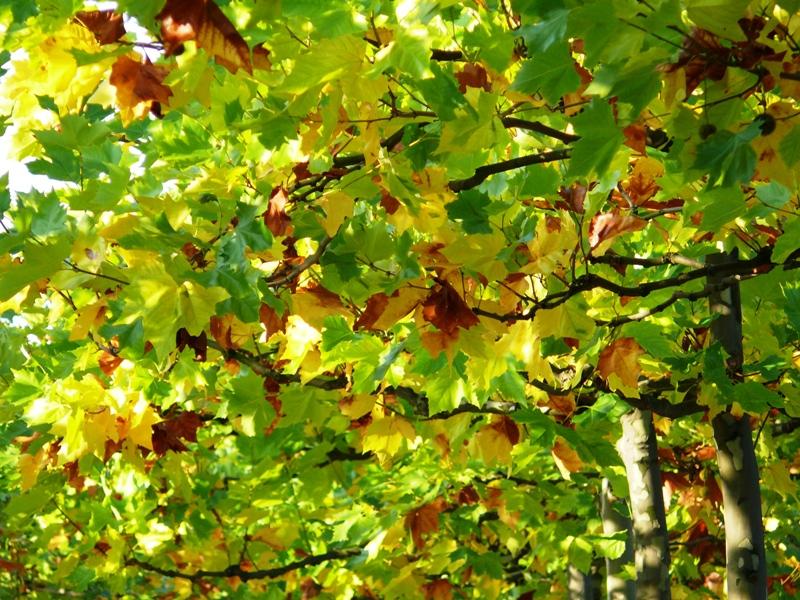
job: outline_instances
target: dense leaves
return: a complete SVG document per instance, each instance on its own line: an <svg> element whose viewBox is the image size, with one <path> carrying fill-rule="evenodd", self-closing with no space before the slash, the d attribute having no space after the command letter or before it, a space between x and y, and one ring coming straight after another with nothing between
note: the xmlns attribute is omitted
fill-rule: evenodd
<svg viewBox="0 0 800 600"><path fill-rule="evenodd" d="M624 535L603 533L599 502L603 479L623 501L630 494L618 448L621 416L634 407L655 413L675 597L704 598L722 594L725 553L722 498L711 420L726 411L752 421L761 476L770 591L776 597L793 597L800 568L797 497L800 355L800 226L796 166L800 159L800 19L796 2L660 0L418 2L271 0L121 0L111 3L26 0L0 3L0 133L9 173L0 184L0 511L0 591L6 596L280 598L564 598L569 566L583 572L624 552ZM741 288L744 365L734 365L713 335L708 299L736 281ZM723 250L739 257L721 265L706 258Z"/></svg>

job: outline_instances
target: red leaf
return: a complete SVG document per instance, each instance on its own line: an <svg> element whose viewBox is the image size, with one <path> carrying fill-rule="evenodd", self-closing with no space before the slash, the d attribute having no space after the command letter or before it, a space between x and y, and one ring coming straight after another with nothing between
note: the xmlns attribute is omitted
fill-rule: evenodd
<svg viewBox="0 0 800 600"><path fill-rule="evenodd" d="M118 366L122 363L123 359L103 350L98 361L100 369L107 375L111 376Z"/></svg>
<svg viewBox="0 0 800 600"><path fill-rule="evenodd" d="M185 328L180 328L176 333L176 347L179 352L183 351L187 347L191 348L195 353L195 360L199 362L205 362L207 358L207 348L208 344L206 332L202 331L199 335L195 336L190 334Z"/></svg>
<svg viewBox="0 0 800 600"><path fill-rule="evenodd" d="M8 571L10 572L14 571L22 574L25 570L25 566L21 563L10 561L4 559L0 559L0 570Z"/></svg>
<svg viewBox="0 0 800 600"><path fill-rule="evenodd" d="M625 145L642 154L646 154L646 140L647 138L645 126L641 124L634 123L623 128L623 134L625 138Z"/></svg>
<svg viewBox="0 0 800 600"><path fill-rule="evenodd" d="M467 63L460 72L456 73L455 76L459 83L459 90L464 94L467 87L480 88L488 92L491 91L491 85L489 81L488 75L484 67L478 64Z"/></svg>
<svg viewBox="0 0 800 600"><path fill-rule="evenodd" d="M453 586L447 579L439 579L427 583L422 586L425 600L451 600L453 596L452 592Z"/></svg>
<svg viewBox="0 0 800 600"><path fill-rule="evenodd" d="M79 11L75 16L75 20L92 32L97 40L101 45L115 43L121 39L126 33L121 15L112 10L100 10L96 11Z"/></svg>
<svg viewBox="0 0 800 600"><path fill-rule="evenodd" d="M460 505L468 505L475 504L479 502L480 498L476 490L471 485L467 485L458 492L456 500Z"/></svg>
<svg viewBox="0 0 800 600"><path fill-rule="evenodd" d="M217 62L234 74L240 67L252 74L252 69L249 47L231 22L212 0L168 0L156 17L161 23L161 33L167 55L174 54L185 41L195 40L198 46L214 57Z"/></svg>
<svg viewBox="0 0 800 600"><path fill-rule="evenodd" d="M192 442L197 442L196 433L197 429L202 425L202 421L196 413L188 411L152 426L152 443L154 451L157 455L162 456L169 450L177 452L188 450L180 438Z"/></svg>
<svg viewBox="0 0 800 600"><path fill-rule="evenodd" d="M466 303L451 285L445 281L440 281L438 287L433 290L423 304L423 318L450 336L456 335L459 327L467 329L478 324L479 320Z"/></svg>
<svg viewBox="0 0 800 600"><path fill-rule="evenodd" d="M395 213L399 208L401 204L400 201L385 190L381 190L381 196L380 205L386 210L387 214L391 215Z"/></svg>

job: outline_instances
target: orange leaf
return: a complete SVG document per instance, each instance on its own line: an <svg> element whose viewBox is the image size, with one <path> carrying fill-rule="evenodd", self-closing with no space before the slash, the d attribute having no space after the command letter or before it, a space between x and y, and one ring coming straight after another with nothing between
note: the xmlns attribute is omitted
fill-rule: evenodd
<svg viewBox="0 0 800 600"><path fill-rule="evenodd" d="M162 82L167 73L166 69L147 63L141 63L127 56L120 56L112 67L110 82L116 89L117 101L121 108L132 113L134 117L140 117L150 110L152 102L168 104L172 91ZM143 110L137 110L138 105L142 103L148 103Z"/></svg>
<svg viewBox="0 0 800 600"><path fill-rule="evenodd" d="M638 360L644 351L634 338L618 338L600 352L598 363L598 369L602 377L616 390L615 386L610 379L614 377L628 389L635 391L638 386L638 381L641 370Z"/></svg>
<svg viewBox="0 0 800 600"><path fill-rule="evenodd" d="M14 562L3 559L0 559L0 570L9 571L9 572L14 571L21 573L25 571L25 567L22 563Z"/></svg>
<svg viewBox="0 0 800 600"><path fill-rule="evenodd" d="M437 579L422 586L425 600L451 600L453 596L452 593L452 585L447 579Z"/></svg>
<svg viewBox="0 0 800 600"><path fill-rule="evenodd" d="M100 369L107 375L110 376L122 362L122 358L114 355L106 351L102 351L101 355L98 361Z"/></svg>
<svg viewBox="0 0 800 600"><path fill-rule="evenodd" d="M287 199L286 193L284 189L280 187L276 187L272 192L269 202L268 210L263 213L264 224L271 232L275 236L284 236L291 234L291 220L285 210Z"/></svg>
<svg viewBox="0 0 800 600"><path fill-rule="evenodd" d="M568 479L570 473L578 472L583 468L583 464L577 452L570 447L562 438L557 437L554 445L551 451L558 467L564 477Z"/></svg>
<svg viewBox="0 0 800 600"><path fill-rule="evenodd" d="M457 333L459 327L467 329L477 324L479 320L455 289L447 281L440 281L438 288L433 290L423 304L423 316L426 321L430 322L442 331L452 336Z"/></svg>
<svg viewBox="0 0 800 600"><path fill-rule="evenodd" d="M389 299L387 295L383 293L376 293L368 299L365 309L354 323L353 329L357 330L362 328L370 330L389 304Z"/></svg>
<svg viewBox="0 0 800 600"><path fill-rule="evenodd" d="M589 240L592 251L599 246L602 242L609 240L623 233L641 230L646 226L647 222L641 218L629 215L622 215L619 211L615 210L611 212L597 214L592 218L589 229Z"/></svg>
<svg viewBox="0 0 800 600"><path fill-rule="evenodd" d="M161 21L161 32L167 55L175 53L184 42L194 40L198 46L214 57L217 62L234 74L240 67L252 75L252 67L249 47L234 26L217 5L211 0L167 0L165 6L155 17Z"/></svg>
<svg viewBox="0 0 800 600"><path fill-rule="evenodd" d="M278 316L277 312L265 303L262 303L259 309L259 320L266 329L268 338L273 334L279 331L285 331L288 314L282 317Z"/></svg>
<svg viewBox="0 0 800 600"><path fill-rule="evenodd" d="M444 507L444 503L443 499L440 498L430 503L424 505L408 513L405 518L405 526L410 529L415 546L418 550L424 547L423 535L429 533L433 533L439 530L439 516Z"/></svg>
<svg viewBox="0 0 800 600"><path fill-rule="evenodd" d="M99 10L95 11L79 11L75 16L75 20L92 32L97 40L101 45L115 43L123 37L126 32L121 15L112 10Z"/></svg>
<svg viewBox="0 0 800 600"><path fill-rule="evenodd" d="M623 134L625 138L625 145L642 154L646 154L646 130L643 124L633 124L629 125L623 129Z"/></svg>

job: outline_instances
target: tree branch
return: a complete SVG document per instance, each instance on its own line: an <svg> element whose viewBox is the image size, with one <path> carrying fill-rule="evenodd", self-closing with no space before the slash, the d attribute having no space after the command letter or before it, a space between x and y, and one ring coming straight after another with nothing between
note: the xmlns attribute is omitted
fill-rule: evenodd
<svg viewBox="0 0 800 600"><path fill-rule="evenodd" d="M267 280L268 285L275 287L290 283L302 273L313 265L317 263L333 238L327 235L319 244L317 250L306 258L303 262L290 270L289 273L283 276Z"/></svg>
<svg viewBox="0 0 800 600"><path fill-rule="evenodd" d="M558 161L568 158L570 153L570 149L560 149L542 153L523 156L479 167L475 171L473 175L464 179L450 181L449 186L452 191L457 192L475 188L491 175L500 173L532 165Z"/></svg>
<svg viewBox="0 0 800 600"><path fill-rule="evenodd" d="M243 581L275 578L306 567L318 565L327 561L351 558L358 555L363 551L360 547L342 550L336 550L317 555L312 555L283 566L252 571L243 570L240 565L236 564L219 571L199 570L192 573L186 573L181 571L159 567L133 557L126 560L126 566L135 566L147 571L157 573L163 576L184 579L196 582L206 578L237 577Z"/></svg>

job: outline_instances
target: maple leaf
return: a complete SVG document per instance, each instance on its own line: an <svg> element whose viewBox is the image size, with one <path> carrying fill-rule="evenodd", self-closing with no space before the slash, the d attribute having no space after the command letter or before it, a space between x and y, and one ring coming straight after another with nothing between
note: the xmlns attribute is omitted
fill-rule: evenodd
<svg viewBox="0 0 800 600"><path fill-rule="evenodd" d="M194 41L220 64L234 74L240 67L252 75L252 67L249 47L234 26L217 5L211 0L168 0L163 8L155 17L160 20L162 37L167 55L174 54L185 41Z"/></svg>
<svg viewBox="0 0 800 600"><path fill-rule="evenodd" d="M459 83L459 91L465 94L467 87L480 88L487 92L491 92L491 85L485 68L481 65L473 63L468 63L460 71L454 74Z"/></svg>
<svg viewBox="0 0 800 600"><path fill-rule="evenodd" d="M425 534L438 532L439 526L439 517L445 506L445 501L441 498L436 499L409 512L405 518L405 526L410 530L414 544L417 550L421 550L425 546L425 542L423 538Z"/></svg>
<svg viewBox="0 0 800 600"><path fill-rule="evenodd" d="M101 45L115 43L119 41L126 33L122 17L122 15L112 10L97 10L95 11L80 11L75 14L75 20L92 32L97 40Z"/></svg>
<svg viewBox="0 0 800 600"><path fill-rule="evenodd" d="M423 318L451 337L457 335L459 328L467 329L478 324L479 320L456 290L446 281L440 280L438 284L422 304Z"/></svg>
<svg viewBox="0 0 800 600"><path fill-rule="evenodd" d="M422 587L425 600L452 600L453 596L453 585L448 579L439 579L427 583Z"/></svg>
<svg viewBox="0 0 800 600"><path fill-rule="evenodd" d="M624 233L641 230L647 225L647 221L638 217L630 215L623 215L620 211L616 210L611 212L598 214L593 217L590 223L589 230L589 240L590 246L593 252L598 249L602 243L610 240ZM596 254L602 254L602 251Z"/></svg>
<svg viewBox="0 0 800 600"><path fill-rule="evenodd" d="M514 446L520 442L520 433L519 428L513 420L504 415L494 417L492 422L479 430L474 439L475 446L481 457L487 464L498 462L506 464L511 464L511 452Z"/></svg>
<svg viewBox="0 0 800 600"><path fill-rule="evenodd" d="M278 237L282 236L291 235L292 230L290 217L287 214L285 209L288 200L285 189L281 187L275 187L272 192L269 199L268 209L263 214L264 223L273 235Z"/></svg>
<svg viewBox="0 0 800 600"><path fill-rule="evenodd" d="M164 68L153 65L148 62L142 63L128 56L120 56L112 67L110 82L116 89L117 101L124 115L128 121L144 116L150 110L154 103L167 104L172 93L169 87L162 83L168 71Z"/></svg>
<svg viewBox="0 0 800 600"><path fill-rule="evenodd" d="M576 451L569 446L563 438L557 437L551 451L553 457L560 472L565 479L571 479L571 473L579 472L584 469L583 463Z"/></svg>
<svg viewBox="0 0 800 600"><path fill-rule="evenodd" d="M638 123L633 123L623 129L623 134L625 137L625 145L635 150L641 154L646 154L646 147L647 137L645 125Z"/></svg>
<svg viewBox="0 0 800 600"><path fill-rule="evenodd" d="M203 424L199 415L191 411L187 411L161 422L152 425L152 444L154 452L159 456L163 456L170 450L177 452L187 451L187 448L180 438L192 442L197 442L196 433L197 429Z"/></svg>
<svg viewBox="0 0 800 600"><path fill-rule="evenodd" d="M639 362L639 357L644 354L644 350L634 338L626 337L617 339L607 346L600 352L598 360L598 370L600 374L606 381L611 389L624 391L638 397L638 385L641 368Z"/></svg>

